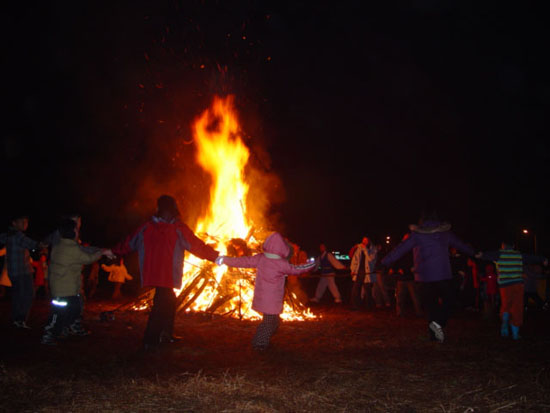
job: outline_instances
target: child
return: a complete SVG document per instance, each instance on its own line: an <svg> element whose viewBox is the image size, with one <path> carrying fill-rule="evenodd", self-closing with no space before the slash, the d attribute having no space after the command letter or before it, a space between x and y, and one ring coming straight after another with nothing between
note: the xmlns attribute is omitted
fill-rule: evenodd
<svg viewBox="0 0 550 413"><path fill-rule="evenodd" d="M276 331L280 321L279 315L282 311L285 286L285 276L290 275L296 275L307 272L316 267L316 263L312 262L297 266L290 264L287 260L291 252L291 248L279 233L275 232L266 239L263 245L264 252L253 256L233 257L221 256L216 259L216 264L220 265L225 264L232 267L249 268L257 268L257 275L255 284L252 308L256 311L263 314L263 320L257 329L252 344L255 350L262 351L268 348L272 336Z"/></svg>
<svg viewBox="0 0 550 413"><path fill-rule="evenodd" d="M0 249L0 257L4 257L1 274L0 277L0 298L1 298L5 297L6 293L6 287L11 287L12 285L7 274L7 264L6 249L5 247Z"/></svg>
<svg viewBox="0 0 550 413"><path fill-rule="evenodd" d="M478 254L478 257L488 260L494 261L497 269L499 290L501 298L501 305L500 309L501 319L501 336L508 337L511 329L513 339L516 340L520 339L519 330L523 323L524 299L523 267L524 263L536 263L543 262L545 266L549 262L541 257L529 256L514 249L513 243L509 242L503 242L499 251Z"/></svg>
<svg viewBox="0 0 550 413"><path fill-rule="evenodd" d="M85 335L90 334L78 324L77 328L73 325L80 315L81 309L80 297L81 283L81 269L83 265L89 264L97 260L103 255L112 256L111 250L104 250L93 253L89 253L82 250L78 243L78 231L74 221L69 219L63 221L60 226L59 231L61 237L58 243L52 247L49 276L52 299L51 315L41 340L41 344L56 345L56 340L66 328L69 333L75 335Z"/></svg>
<svg viewBox="0 0 550 413"><path fill-rule="evenodd" d="M496 304L496 299L498 294L497 275L495 274L494 265L490 263L485 266L485 276L481 279L485 284L485 307L486 313L495 308Z"/></svg>
<svg viewBox="0 0 550 413"><path fill-rule="evenodd" d="M122 258L120 258L120 264L113 264L108 266L104 264L101 265L101 268L105 271L109 273L108 280L115 284L114 289L112 296L112 299L118 299L121 294L120 290L123 283L127 280L131 280L134 278L129 275L125 266Z"/></svg>
<svg viewBox="0 0 550 413"><path fill-rule="evenodd" d="M41 253L38 260L31 260L31 264L35 271L35 276L34 283L37 296L44 297L48 294L47 287L48 289L47 280L47 258L45 253Z"/></svg>

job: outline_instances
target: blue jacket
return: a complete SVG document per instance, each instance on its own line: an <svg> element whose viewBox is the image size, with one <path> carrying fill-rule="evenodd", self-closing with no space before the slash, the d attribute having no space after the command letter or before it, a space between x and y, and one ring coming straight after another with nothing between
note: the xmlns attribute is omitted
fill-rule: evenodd
<svg viewBox="0 0 550 413"><path fill-rule="evenodd" d="M383 266L389 266L394 262L410 251L413 250L415 280L419 282L431 282L452 279L451 267L449 257L449 248L453 247L466 254L472 256L474 255L474 250L470 247L458 239L450 230L450 225L434 221L426 221L420 226L410 225L411 236L394 248L381 262Z"/></svg>

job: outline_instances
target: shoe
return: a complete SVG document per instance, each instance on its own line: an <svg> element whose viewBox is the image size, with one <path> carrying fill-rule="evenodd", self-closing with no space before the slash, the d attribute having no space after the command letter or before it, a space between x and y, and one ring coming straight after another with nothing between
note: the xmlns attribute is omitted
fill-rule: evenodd
<svg viewBox="0 0 550 413"><path fill-rule="evenodd" d="M519 334L519 327L511 324L510 327L511 327L512 335L513 340L519 340L521 338Z"/></svg>
<svg viewBox="0 0 550 413"><path fill-rule="evenodd" d="M56 346L57 344L57 342L55 338L52 334L48 332L43 335L41 339L41 344L52 346Z"/></svg>
<svg viewBox="0 0 550 413"><path fill-rule="evenodd" d="M340 299L336 299L334 300L335 304L342 304L342 300Z"/></svg>
<svg viewBox="0 0 550 413"><path fill-rule="evenodd" d="M314 297L315 298L312 298L308 301L313 304L317 304L319 303L319 299L318 299Z"/></svg>
<svg viewBox="0 0 550 413"><path fill-rule="evenodd" d="M503 313L502 316L502 321L501 326L500 333L502 337L508 337L509 335L509 328L508 324L509 318L509 313Z"/></svg>
<svg viewBox="0 0 550 413"><path fill-rule="evenodd" d="M16 328L25 329L31 329L31 327L27 325L25 321L14 321L13 324Z"/></svg>
<svg viewBox="0 0 550 413"><path fill-rule="evenodd" d="M433 321L432 320L429 324L430 329L433 333L435 338L439 343L443 343L445 338L443 329L442 328L437 322Z"/></svg>

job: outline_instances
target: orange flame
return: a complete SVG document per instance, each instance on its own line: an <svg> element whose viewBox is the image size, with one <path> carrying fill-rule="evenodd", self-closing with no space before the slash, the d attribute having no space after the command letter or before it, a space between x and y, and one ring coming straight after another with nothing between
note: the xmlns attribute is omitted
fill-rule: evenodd
<svg viewBox="0 0 550 413"><path fill-rule="evenodd" d="M224 99L216 97L211 108L204 111L193 124L194 139L197 145L197 161L212 178L209 209L196 225L195 233L207 242L214 243L220 254L226 254L226 243L233 238L247 239L251 244L258 243L250 234L252 224L247 217L247 196L249 187L245 179L244 170L249 158L249 151L241 139L239 123L232 95ZM186 255L187 264L183 276L183 289L187 289L194 293L199 294L186 311L208 311L218 302L222 303L214 309L221 314L226 313L246 319L259 319L260 315L251 309L255 269L229 269L225 266L211 268L214 276L197 292L200 287L194 287L193 282L200 272L204 262L191 255ZM316 317L308 311L296 312L286 303L281 318L285 320L300 320Z"/></svg>

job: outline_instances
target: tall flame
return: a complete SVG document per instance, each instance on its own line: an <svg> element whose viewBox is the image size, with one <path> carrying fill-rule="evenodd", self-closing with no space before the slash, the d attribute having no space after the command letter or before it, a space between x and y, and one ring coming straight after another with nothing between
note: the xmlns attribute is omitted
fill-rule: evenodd
<svg viewBox="0 0 550 413"><path fill-rule="evenodd" d="M249 152L239 136L239 125L233 105L233 96L222 99L216 96L211 110L207 109L198 119L193 126L193 130L197 147L197 161L211 176L213 181L210 192L210 208L206 216L199 221L196 229L198 233L221 234L229 239L246 237L250 228L246 218L246 198L249 188L244 179L244 170L249 157Z"/></svg>
<svg viewBox="0 0 550 413"><path fill-rule="evenodd" d="M198 117L193 126L193 133L197 149L197 161L212 178L209 209L196 225L195 233L207 242L214 243L222 255L227 253L226 244L233 238L247 239L250 243L259 243L250 235L252 223L248 221L246 202L249 187L245 180L244 171L249 158L249 151L241 139L239 123L232 95L225 98L216 97L211 108L206 110ZM229 269L224 266L209 269L213 275L204 285L196 282L200 277L205 265L203 261L191 255L187 255L182 288L191 295L195 294L186 310L203 311L209 310L234 315L247 319L258 319L260 315L251 309L255 269ZM308 311L296 312L285 302L282 319L302 320L315 317Z"/></svg>

